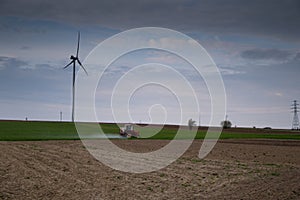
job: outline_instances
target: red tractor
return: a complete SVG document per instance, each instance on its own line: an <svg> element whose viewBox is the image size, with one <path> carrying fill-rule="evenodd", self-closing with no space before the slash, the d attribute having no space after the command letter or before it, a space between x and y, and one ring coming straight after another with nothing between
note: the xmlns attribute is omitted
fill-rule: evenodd
<svg viewBox="0 0 300 200"><path fill-rule="evenodd" d="M134 124L125 124L124 127L120 128L120 135L128 138L135 137L133 138L138 138L140 136L139 132L134 130Z"/></svg>

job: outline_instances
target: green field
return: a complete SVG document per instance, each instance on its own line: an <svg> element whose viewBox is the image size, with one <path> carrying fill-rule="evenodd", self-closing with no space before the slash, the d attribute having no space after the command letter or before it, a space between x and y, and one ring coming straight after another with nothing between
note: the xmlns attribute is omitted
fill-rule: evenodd
<svg viewBox="0 0 300 200"><path fill-rule="evenodd" d="M0 141L15 141L38 140L76 140L80 139L77 133L74 123L68 122L61 122L27 121L0 121ZM245 132L245 130L240 132L236 130L234 131L229 130L223 131L220 138L223 139L251 139L255 138L276 139L293 139L300 140L300 134L290 133L287 131L282 132L274 130L266 132L263 131L259 132L254 132L251 130ZM148 138L151 139L173 139L178 129L174 128L165 127L158 133ZM115 124L102 123L101 126L102 130L106 133L114 134L118 134L119 130L118 126ZM151 135L154 129L150 128L143 128L140 135L144 136ZM206 130L198 130L196 137L196 139L203 139L206 134ZM183 130L184 135L178 139L184 139L191 138L189 130ZM95 134L86 133L86 138L93 138ZM90 123L85 123L87 127ZM214 138L214 136L209 136L209 138Z"/></svg>
<svg viewBox="0 0 300 200"><path fill-rule="evenodd" d="M0 141L7 141L42 140L75 140L80 139L77 133L74 123L68 122L55 122L33 121L0 121ZM118 133L119 131L118 127L113 124L102 124L101 126L104 132L109 133Z"/></svg>

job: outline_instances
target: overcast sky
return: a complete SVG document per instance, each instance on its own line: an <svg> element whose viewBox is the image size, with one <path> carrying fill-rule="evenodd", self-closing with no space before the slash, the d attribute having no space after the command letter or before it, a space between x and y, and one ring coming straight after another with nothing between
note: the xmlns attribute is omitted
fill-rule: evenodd
<svg viewBox="0 0 300 200"><path fill-rule="evenodd" d="M145 1L141 0L126 1L122 0L108 1L71 1L29 0L25 1L9 0L0 0L0 90L1 94L0 103L0 119L15 119L58 120L60 110L65 120L70 120L71 90L71 69L65 70L61 69L69 62L69 56L75 53L77 36L77 31L80 30L82 38L81 42L80 57L82 61L92 49L102 41L113 35L132 28L145 27L161 27L173 29L189 36L200 43L206 50L215 62L221 72L225 87L227 98L227 113L234 126L263 127L267 126L285 128L291 128L292 116L290 105L293 100L300 100L299 84L300 64L300 2L296 0L254 0L250 1L238 0L188 0L184 1L174 0L170 1L158 0ZM96 96L98 119L102 121L114 121L108 111L110 107L109 98L104 91L112 90L115 81L119 76L138 64L150 62L156 62L172 66L186 76L197 93L200 105L201 117L201 124L208 125L210 116L209 101L209 95L201 77L195 78L189 65L170 53L151 50L147 51L134 52L117 60L107 72L105 82L100 86ZM133 120L138 121L149 122L148 110L149 106L157 104L166 105L166 109L175 116L174 111L179 106L171 101L172 97L162 89L149 87L134 94L130 106L132 110ZM177 117L169 117L167 123L177 123ZM199 116L191 113L191 117L197 121ZM154 90L159 98L151 98ZM159 122L160 118L155 121Z"/></svg>

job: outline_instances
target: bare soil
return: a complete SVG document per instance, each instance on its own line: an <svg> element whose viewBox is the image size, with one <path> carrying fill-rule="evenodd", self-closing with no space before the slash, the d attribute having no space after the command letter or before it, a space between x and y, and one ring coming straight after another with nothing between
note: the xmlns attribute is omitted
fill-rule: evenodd
<svg viewBox="0 0 300 200"><path fill-rule="evenodd" d="M300 141L256 140L220 140L213 150L205 159L201 160L197 157L202 141L198 139L181 158L164 169L154 172L142 174L134 174L117 171L106 166L92 157L84 147L80 141L43 141L21 142L0 142L0 199L300 199ZM147 152L165 145L168 141L158 140L114 140L113 142L125 149L138 152L140 151Z"/></svg>

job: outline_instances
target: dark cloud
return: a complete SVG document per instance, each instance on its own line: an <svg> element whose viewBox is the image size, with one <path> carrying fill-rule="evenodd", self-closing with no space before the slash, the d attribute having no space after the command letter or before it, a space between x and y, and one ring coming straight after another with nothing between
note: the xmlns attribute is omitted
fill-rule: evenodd
<svg viewBox="0 0 300 200"><path fill-rule="evenodd" d="M0 68L2 68L2 69L10 67L10 68L15 67L13 68L24 67L28 66L28 63L19 59L12 57L0 56Z"/></svg>
<svg viewBox="0 0 300 200"><path fill-rule="evenodd" d="M40 69L45 70L43 69L48 70L53 70L58 69L58 67L53 65L47 64L35 64L34 67L35 65L35 69L39 69L40 71Z"/></svg>
<svg viewBox="0 0 300 200"><path fill-rule="evenodd" d="M300 61L300 52L296 54L294 59L297 61Z"/></svg>
<svg viewBox="0 0 300 200"><path fill-rule="evenodd" d="M290 58L293 54L293 52L289 51L282 50L276 49L253 49L251 50L247 50L242 52L241 55L242 58L254 60L286 60Z"/></svg>
<svg viewBox="0 0 300 200"><path fill-rule="evenodd" d="M171 1L163 0L138 0L126 1L122 0L106 1L93 0L87 1L74 1L64 0L58 1L46 0L42 1L36 0L19 1L15 0L2 0L0 10L1 15L6 16L17 16L58 21L78 25L95 24L111 28L120 29L125 29L146 26L158 26L172 28L181 31L205 31L218 34L222 33L251 34L300 41L299 37L300 33L300 1L296 0L254 0L250 1L244 0L189 0L185 1L175 0Z"/></svg>
<svg viewBox="0 0 300 200"><path fill-rule="evenodd" d="M19 48L22 50L29 50L31 48L28 46L23 46Z"/></svg>
<svg viewBox="0 0 300 200"><path fill-rule="evenodd" d="M130 67L126 66L111 66L105 70L104 75L119 76L123 75L131 69Z"/></svg>
<svg viewBox="0 0 300 200"><path fill-rule="evenodd" d="M59 66L45 63L39 64L32 64L18 58L13 57L1 56L0 57L0 69L14 69L19 70L17 69L28 70L54 70L59 68Z"/></svg>

